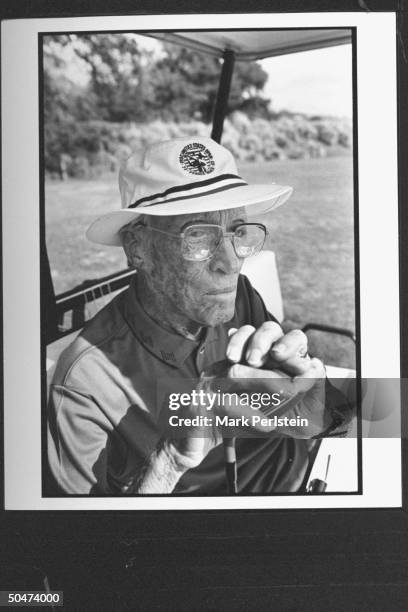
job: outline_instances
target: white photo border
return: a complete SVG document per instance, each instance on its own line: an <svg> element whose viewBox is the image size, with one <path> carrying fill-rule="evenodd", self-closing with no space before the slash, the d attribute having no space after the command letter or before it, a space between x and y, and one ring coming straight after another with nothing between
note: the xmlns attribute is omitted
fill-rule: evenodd
<svg viewBox="0 0 408 612"><path fill-rule="evenodd" d="M154 31L166 29L176 31L197 29L197 15L122 16L16 20L2 23L3 276L4 314L4 418L5 508L13 510L108 510L267 509L401 507L401 439L362 439L363 491L362 495L214 497L164 497L42 498L41 405L40 252L39 235L40 205L38 62L38 35L45 32L94 31ZM358 166L361 374L362 378L400 378L398 222L396 35L396 13L359 13L336 13L200 15L199 29L304 28L356 28L357 64ZM378 475L386 472L388 476L378 488ZM382 144L379 150L374 148L373 130L376 142ZM386 335L382 330L381 321L386 321Z"/></svg>

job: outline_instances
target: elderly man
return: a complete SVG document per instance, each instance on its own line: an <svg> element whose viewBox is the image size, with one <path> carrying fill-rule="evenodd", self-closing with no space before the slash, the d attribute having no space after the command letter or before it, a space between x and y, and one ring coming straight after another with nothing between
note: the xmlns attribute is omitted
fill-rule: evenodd
<svg viewBox="0 0 408 612"><path fill-rule="evenodd" d="M60 491L70 494L177 494L214 495L226 493L222 441L218 428L211 427L212 436L203 430L185 429L178 437L163 427L163 403L159 400L161 383L174 381L174 389L186 381L195 381L216 363L224 360L223 378L239 390L253 389L279 393L283 383L289 380L295 391L286 396L288 414L307 417L308 426L262 427L248 427L254 436L237 438L236 449L240 493L296 492L302 483L308 462L308 439L334 431L347 418L338 410L329 409L324 401L325 377L323 363L307 355L307 339L301 331L283 332L247 279L239 274L244 259L262 250L267 231L262 222L248 222L247 214L260 215L279 206L291 195L292 188L278 185L249 185L239 176L231 154L208 137L161 142L132 155L122 167L119 180L123 208L97 219L87 231L89 240L124 248L129 264L138 270L133 283L90 321L69 348L60 357L50 390L48 455L51 471ZM238 404L233 407L218 406L223 415L247 415L252 409ZM191 406L184 406L184 414L189 413ZM303 387L295 387L301 376Z"/></svg>

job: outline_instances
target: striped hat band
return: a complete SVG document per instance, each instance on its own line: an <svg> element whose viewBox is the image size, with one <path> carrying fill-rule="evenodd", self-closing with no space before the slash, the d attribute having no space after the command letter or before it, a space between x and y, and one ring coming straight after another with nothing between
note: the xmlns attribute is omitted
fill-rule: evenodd
<svg viewBox="0 0 408 612"><path fill-rule="evenodd" d="M197 181L179 186L172 187L160 193L141 198L128 206L128 208L132 209L140 207L149 207L165 203L175 202L183 200L196 198L232 189L238 187L247 185L247 182L237 175L233 174L223 174L212 178L201 181Z"/></svg>

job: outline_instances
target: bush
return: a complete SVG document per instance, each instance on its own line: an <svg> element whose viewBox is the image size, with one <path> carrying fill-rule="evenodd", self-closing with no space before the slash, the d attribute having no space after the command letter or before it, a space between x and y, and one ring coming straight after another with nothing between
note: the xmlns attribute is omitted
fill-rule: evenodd
<svg viewBox="0 0 408 612"><path fill-rule="evenodd" d="M251 126L251 122L249 118L243 113L239 111L234 111L230 116L230 120L232 124L240 133L245 134L249 132Z"/></svg>
<svg viewBox="0 0 408 612"><path fill-rule="evenodd" d="M89 177L90 173L89 171L90 167L89 161L88 161L87 157L83 156L76 156L73 160L68 169L69 175L74 177L81 178L85 178Z"/></svg>
<svg viewBox="0 0 408 612"><path fill-rule="evenodd" d="M307 146L308 156L312 158L316 158L325 157L326 155L326 151L325 147L321 144L317 142L309 142Z"/></svg>
<svg viewBox="0 0 408 612"><path fill-rule="evenodd" d="M340 130L338 136L338 144L346 148L350 147L351 143L351 132L348 132L344 130Z"/></svg>
<svg viewBox="0 0 408 612"><path fill-rule="evenodd" d="M275 141L277 146L282 149L286 149L289 145L289 141L285 134L278 132L275 137Z"/></svg>
<svg viewBox="0 0 408 612"><path fill-rule="evenodd" d="M94 120L74 123L65 122L45 127L45 166L47 174L54 178L64 179L68 176L80 178L90 178L106 172L115 172L119 164L130 155L132 151L153 142L181 137L210 136L211 126L200 121L180 122L156 120L148 124L124 123L112 123ZM282 114L271 120L261 118L249 119L243 112L235 111L224 123L222 144L231 151L237 161L271 161L289 158L294 159L325 156L329 147L335 152L335 145L350 148L352 138L351 127L343 120L318 117L311 119L305 116Z"/></svg>
<svg viewBox="0 0 408 612"><path fill-rule="evenodd" d="M336 144L338 140L338 136L337 131L334 126L333 126L328 123L324 122L317 125L318 133L318 140L325 144L329 146Z"/></svg>
<svg viewBox="0 0 408 612"><path fill-rule="evenodd" d="M300 146L296 145L292 145L287 152L287 157L290 159L301 159L308 158L309 156L307 148L304 148Z"/></svg>

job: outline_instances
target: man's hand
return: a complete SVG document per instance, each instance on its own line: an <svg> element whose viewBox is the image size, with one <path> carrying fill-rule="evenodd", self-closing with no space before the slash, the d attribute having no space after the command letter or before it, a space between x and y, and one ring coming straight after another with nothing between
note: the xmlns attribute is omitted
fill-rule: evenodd
<svg viewBox="0 0 408 612"><path fill-rule="evenodd" d="M236 330L230 330L230 338L226 352L227 358L233 363L244 362L254 368L279 369L291 376L302 376L308 372L313 361L322 363L318 360L312 360L308 355L308 338L301 330L293 330L284 335L281 326L275 322L267 321L256 330L252 325L246 325ZM323 364L321 364L322 375L325 376Z"/></svg>
<svg viewBox="0 0 408 612"><path fill-rule="evenodd" d="M295 418L300 417L308 421L308 426L295 426L279 427L278 433L300 438L310 438L323 432L330 424L330 419L325 410L325 371L321 360L309 358L307 337L299 330L293 330L285 334L276 322L265 322L257 330L252 326L247 325L231 332L226 354L229 361L217 363L212 380L208 379L205 386L207 392L214 392L221 387L224 392L232 391L237 394L242 393L255 393L282 394L284 411L279 413L279 417ZM209 435L209 429L197 427L190 429L185 437L166 441L165 449L175 467L181 473L200 464L209 452L222 441L220 431L214 428L213 435ZM251 418L257 411L239 401L234 405L214 406L214 413L236 418L240 416ZM185 414L192 417L199 415L208 415L205 405L185 408ZM265 434L274 430L274 426L266 426L259 423L251 429ZM264 412L262 416L272 416Z"/></svg>
<svg viewBox="0 0 408 612"><path fill-rule="evenodd" d="M199 428L190 428L187 436L170 440L166 440L166 449L176 468L181 472L197 467L204 459L210 451L222 442L222 435L214 428L207 427ZM188 414L193 417L197 414L197 410L192 411L190 410Z"/></svg>
<svg viewBox="0 0 408 612"><path fill-rule="evenodd" d="M228 375L234 383L234 390L250 393L283 393L283 398L288 398L284 406L285 410L278 415L290 418L300 417L308 420L308 426L296 426L280 427L278 431L292 437L309 438L319 434L329 427L331 420L325 409L325 370L322 362L318 359L309 357L307 336L301 330L293 330L285 334L277 323L269 321L262 324L257 330L249 325L244 326L232 333L226 352L228 359L236 365L231 366Z"/></svg>

